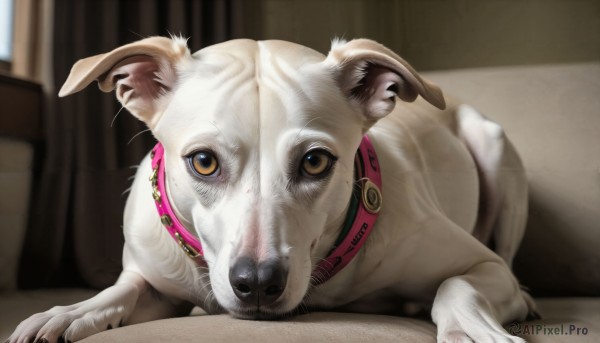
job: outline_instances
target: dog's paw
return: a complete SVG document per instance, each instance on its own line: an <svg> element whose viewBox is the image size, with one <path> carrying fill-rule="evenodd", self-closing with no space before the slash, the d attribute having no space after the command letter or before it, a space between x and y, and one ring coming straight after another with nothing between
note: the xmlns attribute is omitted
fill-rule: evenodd
<svg viewBox="0 0 600 343"><path fill-rule="evenodd" d="M107 289L90 299L70 306L57 306L45 312L35 314L20 323L7 341L11 343L55 343L60 341L73 342L105 330L120 326L124 318L132 311L138 298L137 289L129 285L116 285Z"/></svg>
<svg viewBox="0 0 600 343"><path fill-rule="evenodd" d="M465 332L461 330L450 330L443 333L438 334L437 343L480 343L491 342L514 343L525 343L526 341L519 337L510 335L506 332L497 332L477 333L473 333L470 335Z"/></svg>
<svg viewBox="0 0 600 343"><path fill-rule="evenodd" d="M104 324L110 316L102 311L95 311L84 313L76 310L67 310L66 307L55 307L45 312L35 314L21 322L7 342L15 343L20 342L48 343L61 342L69 343L86 337L112 327L112 324Z"/></svg>
<svg viewBox="0 0 600 343"><path fill-rule="evenodd" d="M452 330L438 336L438 343L473 343L473 341L467 334L462 331L458 330Z"/></svg>

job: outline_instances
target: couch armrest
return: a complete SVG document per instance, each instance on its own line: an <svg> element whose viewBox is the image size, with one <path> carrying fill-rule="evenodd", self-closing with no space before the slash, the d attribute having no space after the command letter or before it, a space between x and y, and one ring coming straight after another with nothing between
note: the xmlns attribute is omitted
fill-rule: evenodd
<svg viewBox="0 0 600 343"><path fill-rule="evenodd" d="M28 222L34 155L34 145L42 139L42 89L40 85L35 83L0 74L0 213L0 270L0 291L15 290L17 283L18 264Z"/></svg>

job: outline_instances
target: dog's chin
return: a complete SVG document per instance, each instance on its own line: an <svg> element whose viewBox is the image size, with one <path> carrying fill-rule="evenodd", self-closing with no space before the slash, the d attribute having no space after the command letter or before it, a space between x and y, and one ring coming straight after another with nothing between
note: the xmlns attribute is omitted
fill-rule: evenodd
<svg viewBox="0 0 600 343"><path fill-rule="evenodd" d="M228 310L229 314L235 318L247 320L279 320L283 318L288 318L294 315L300 314L304 311L300 311L300 307L294 309L290 311L283 310L283 308L279 306L269 306L265 307L251 306L241 306L234 309Z"/></svg>
<svg viewBox="0 0 600 343"><path fill-rule="evenodd" d="M285 317L289 317L289 314L285 312L276 312L259 308L254 309L241 309L234 311L230 311L230 313L234 318L246 320L256 320L260 321L263 320L267 321L278 320Z"/></svg>

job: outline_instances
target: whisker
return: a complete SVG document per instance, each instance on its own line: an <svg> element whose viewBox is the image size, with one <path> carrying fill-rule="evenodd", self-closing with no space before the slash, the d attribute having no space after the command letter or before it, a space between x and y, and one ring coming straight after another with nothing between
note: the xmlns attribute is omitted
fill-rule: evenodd
<svg viewBox="0 0 600 343"><path fill-rule="evenodd" d="M318 284L319 284L330 277L331 275L330 271L321 265L321 262L324 262L328 264L332 267L333 265L331 262L324 258L317 258L318 262L315 267L311 272L310 276L309 277L311 281L311 285Z"/></svg>
<svg viewBox="0 0 600 343"><path fill-rule="evenodd" d="M125 107L123 106L121 106L121 107L117 113L116 113L111 122L110 127L112 128L115 121L118 116Z"/></svg>
<svg viewBox="0 0 600 343"><path fill-rule="evenodd" d="M121 195L122 197L124 196L131 191L132 187L127 188L125 191L123 191ZM131 177L127 179L130 180L135 177Z"/></svg>
<svg viewBox="0 0 600 343"><path fill-rule="evenodd" d="M204 311L206 311L208 313L214 313L215 311L213 307L214 305L214 291L211 289L205 298L205 304L207 304L208 309Z"/></svg>
<svg viewBox="0 0 600 343"><path fill-rule="evenodd" d="M318 117L313 118L306 123L298 133L295 138L294 140L297 142L298 142L298 139L303 130L308 127L308 125L314 121L323 118L320 116L316 116Z"/></svg>
<svg viewBox="0 0 600 343"><path fill-rule="evenodd" d="M207 267L201 266L197 266L196 269L200 272L196 280L202 284L202 286L196 294L198 294L197 299L197 303L205 312L209 313L213 313L215 304L214 293L212 289L209 272ZM204 293L208 289L202 300L201 294Z"/></svg>
<svg viewBox="0 0 600 343"><path fill-rule="evenodd" d="M151 36L144 36L136 32L131 29L128 30L128 31L133 34L141 38L142 39L144 39L149 37Z"/></svg>
<svg viewBox="0 0 600 343"><path fill-rule="evenodd" d="M146 129L144 130L143 130L135 135L128 141L127 145L128 145L136 138L142 134L146 132L151 131L150 129Z"/></svg>

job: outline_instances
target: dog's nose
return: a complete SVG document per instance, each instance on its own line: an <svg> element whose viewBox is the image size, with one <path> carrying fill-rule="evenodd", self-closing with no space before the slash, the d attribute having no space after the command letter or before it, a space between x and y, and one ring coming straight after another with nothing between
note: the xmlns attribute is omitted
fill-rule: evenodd
<svg viewBox="0 0 600 343"><path fill-rule="evenodd" d="M230 283L234 292L239 299L251 305L264 306L269 305L279 298L285 289L287 280L287 269L283 267L279 260L270 260L257 264L251 258L245 257L240 257L234 264L230 270L229 277Z"/></svg>

